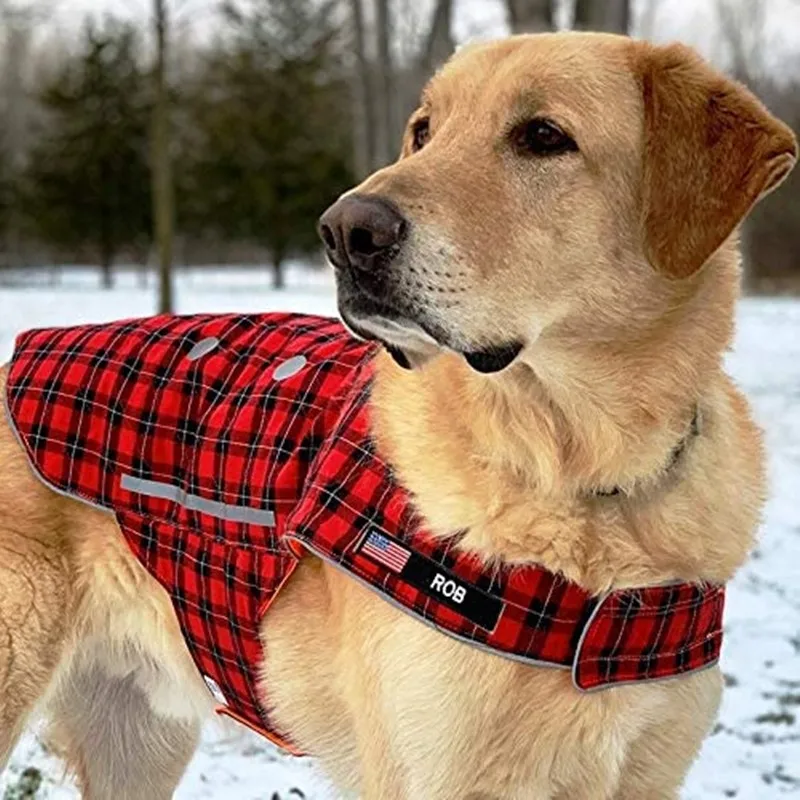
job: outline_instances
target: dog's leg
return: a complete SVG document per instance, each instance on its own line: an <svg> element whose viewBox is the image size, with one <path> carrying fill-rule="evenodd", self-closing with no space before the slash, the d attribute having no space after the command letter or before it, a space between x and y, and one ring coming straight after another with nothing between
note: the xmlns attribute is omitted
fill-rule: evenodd
<svg viewBox="0 0 800 800"><path fill-rule="evenodd" d="M68 547L58 524L58 515L52 499L56 496L45 489L33 476L0 411L0 771L4 765L34 707L47 691L64 653L70 625L73 589ZM0 393L3 389L3 376L0 370Z"/></svg>
<svg viewBox="0 0 800 800"><path fill-rule="evenodd" d="M67 567L57 549L49 545L45 539L40 539L10 527L0 514L0 771L3 768L32 710L47 691L64 650L66 636L70 593Z"/></svg>
<svg viewBox="0 0 800 800"><path fill-rule="evenodd" d="M178 719L158 715L153 710L147 696L137 683L135 673L119 676L111 674L100 664L85 663L73 670L60 684L51 706L51 737L54 745L77 776L85 800L167 800L171 798L197 746L201 727L199 719Z"/></svg>
<svg viewBox="0 0 800 800"><path fill-rule="evenodd" d="M619 790L614 796L615 800L678 800L681 787L689 770L713 724L721 701L722 680L719 669L713 669L682 679L674 688L675 694L667 712L656 722L647 727L633 744L623 765Z"/></svg>

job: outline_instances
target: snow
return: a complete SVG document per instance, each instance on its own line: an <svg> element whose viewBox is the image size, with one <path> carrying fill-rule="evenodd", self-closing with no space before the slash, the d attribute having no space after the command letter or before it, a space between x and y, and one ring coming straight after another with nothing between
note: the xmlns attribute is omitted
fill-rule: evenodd
<svg viewBox="0 0 800 800"><path fill-rule="evenodd" d="M730 587L722 665L728 685L718 726L707 742L682 794L684 800L767 800L800 795L800 469L800 302L790 299L751 299L741 302L736 346L728 358L728 367L748 395L765 430L770 456L771 494L758 547ZM176 796L180 800L265 800L300 798L332 800L337 796L310 760L285 757L264 741L232 724L211 723ZM36 285L0 286L0 362L10 355L15 333L26 328L147 315L154 312L153 288L141 289L135 272L123 273L114 292L100 291L94 271L65 271L61 286L49 286L44 274ZM336 313L329 274L294 268L289 271L289 290L271 291L267 272L221 267L180 273L177 290L179 312L291 310L323 314ZM54 800L73 800L78 796L59 763L44 752L32 728L18 745L0 788L15 784L25 766L36 765L46 777L38 797Z"/></svg>

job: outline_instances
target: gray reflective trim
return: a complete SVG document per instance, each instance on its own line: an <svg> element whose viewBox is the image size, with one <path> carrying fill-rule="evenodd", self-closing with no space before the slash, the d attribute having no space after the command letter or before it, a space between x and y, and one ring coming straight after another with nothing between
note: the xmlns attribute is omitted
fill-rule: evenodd
<svg viewBox="0 0 800 800"><path fill-rule="evenodd" d="M133 492L156 498L174 501L184 505L180 499L182 491L179 487L161 482L137 478L127 474L123 474L121 478L120 484L123 489Z"/></svg>
<svg viewBox="0 0 800 800"><path fill-rule="evenodd" d="M208 337L203 339L194 345L187 355L187 358L192 361L197 360L215 349L219 346L220 342L218 338L214 337Z"/></svg>
<svg viewBox="0 0 800 800"><path fill-rule="evenodd" d="M305 356L299 355L288 359L282 363L274 370L273 379L277 381L281 381L290 378L296 374L306 366L307 360Z"/></svg>
<svg viewBox="0 0 800 800"><path fill-rule="evenodd" d="M205 499L196 494L188 493L180 487L167 483L139 478L123 473L120 484L123 489L146 496L173 501L190 510L198 511L223 520L273 527L275 523L275 516L271 510L246 507Z"/></svg>

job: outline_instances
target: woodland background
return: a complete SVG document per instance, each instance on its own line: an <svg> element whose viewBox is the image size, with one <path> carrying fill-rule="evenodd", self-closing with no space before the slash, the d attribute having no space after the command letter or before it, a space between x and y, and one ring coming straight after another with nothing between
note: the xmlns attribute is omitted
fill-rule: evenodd
<svg viewBox="0 0 800 800"><path fill-rule="evenodd" d="M146 0L146 21L104 11L75 12L70 29L40 34L59 0L22 3L0 1L0 283L26 282L41 266L54 284L71 264L96 265L103 286L112 286L119 265L135 265L144 283L156 274L160 309L172 309L172 268L187 265L249 264L272 271L275 287L282 287L288 260L322 263L313 226L321 210L352 182L395 157L403 124L427 78L458 45L453 22L460 4L479 0L237 0L202 5L202 26L193 0ZM712 0L708 56L758 93L772 110L800 132L800 34L795 50L771 59L767 20L775 11L775 0ZM784 188L760 205L743 231L748 288L769 293L800 289L800 173L797 169ZM613 31L659 39L659 0L501 0L509 32L575 28Z"/></svg>

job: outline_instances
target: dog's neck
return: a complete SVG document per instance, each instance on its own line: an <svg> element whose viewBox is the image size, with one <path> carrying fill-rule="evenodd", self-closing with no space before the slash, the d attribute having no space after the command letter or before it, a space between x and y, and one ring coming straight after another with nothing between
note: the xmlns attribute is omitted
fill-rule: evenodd
<svg viewBox="0 0 800 800"><path fill-rule="evenodd" d="M491 530L479 547L488 554L505 558L531 558L560 565L526 548L515 549L514 537L523 529L538 526L541 542L558 540L544 532L542 518L554 520L559 513L577 513L592 490L618 487L644 492L668 477L676 448L690 433L695 413L713 418L714 409L706 409L705 397L720 379L722 355L731 334L736 287L730 275L719 280L702 277L686 301L672 309L667 322L661 316L651 328L628 332L628 341L600 341L585 332L562 329L545 336L523 356L525 360L492 377L475 373L455 354L445 354L411 373L398 367L386 353L379 356L373 397L375 430L379 448L414 495L432 530L447 533L457 529ZM709 303L726 304L726 314L708 313ZM508 532L509 540L499 545L500 527Z"/></svg>

